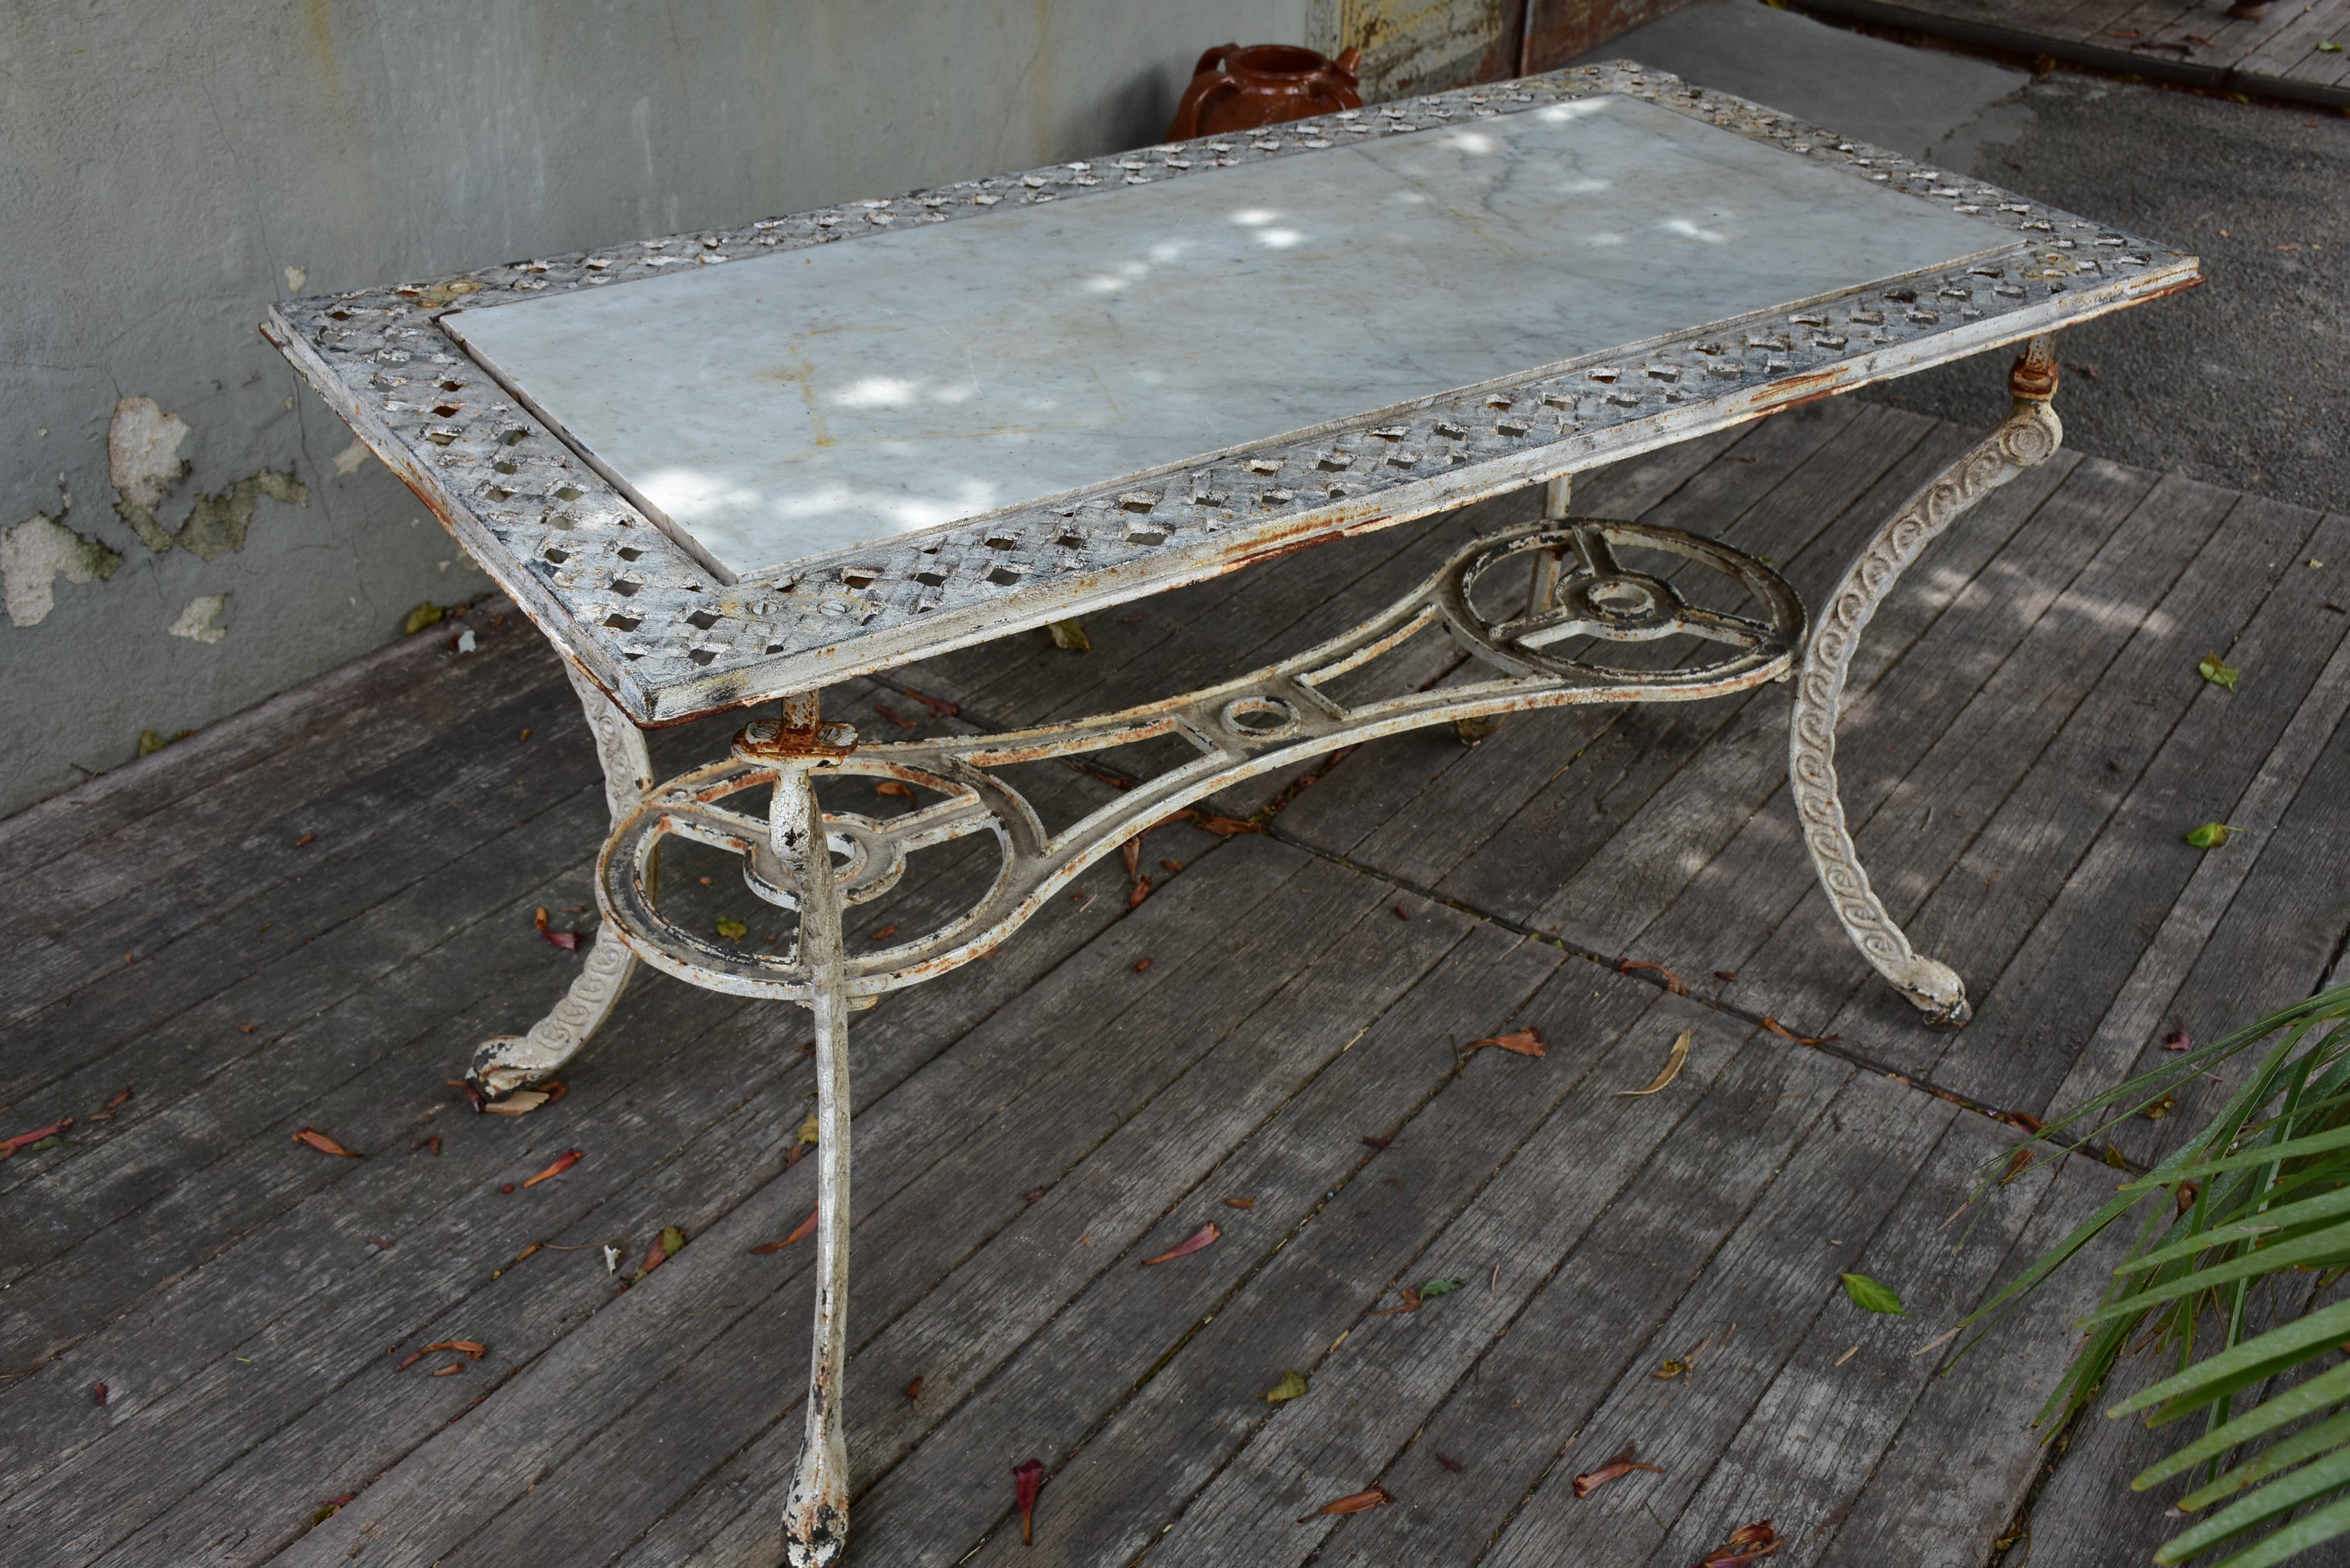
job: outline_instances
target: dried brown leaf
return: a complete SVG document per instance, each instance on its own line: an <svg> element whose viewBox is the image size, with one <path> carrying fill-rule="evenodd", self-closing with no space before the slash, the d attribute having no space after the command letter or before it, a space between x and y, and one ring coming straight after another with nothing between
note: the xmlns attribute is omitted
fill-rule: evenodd
<svg viewBox="0 0 2350 1568"><path fill-rule="evenodd" d="M1263 832L1263 826L1255 823L1225 815L1195 814L1191 815L1191 826L1220 837Z"/></svg>
<svg viewBox="0 0 2350 1568"><path fill-rule="evenodd" d="M1545 1043L1537 1030L1530 1026L1503 1034L1476 1040L1459 1049L1458 1056L1464 1059L1470 1054L1485 1048L1496 1048L1523 1056L1541 1058L1546 1055Z"/></svg>
<svg viewBox="0 0 2350 1568"><path fill-rule="evenodd" d="M906 783L894 779L884 779L875 784L874 789L877 795L899 797L910 800L915 799L913 791Z"/></svg>
<svg viewBox="0 0 2350 1568"><path fill-rule="evenodd" d="M1783 1543L1769 1519L1740 1528L1698 1564L1696 1568L1750 1568L1751 1564L1775 1553Z"/></svg>
<svg viewBox="0 0 2350 1568"><path fill-rule="evenodd" d="M486 1102L481 1108L486 1113L505 1116L522 1116L551 1101L554 1096L541 1090L530 1089L517 1089L495 1101Z"/></svg>
<svg viewBox="0 0 2350 1568"><path fill-rule="evenodd" d="M1839 1034L1832 1033L1825 1036L1808 1037L1796 1034L1776 1020L1773 1015L1766 1014L1760 1021L1760 1025L1767 1031L1780 1037L1799 1044L1813 1046L1822 1045L1840 1038Z"/></svg>
<svg viewBox="0 0 2350 1568"><path fill-rule="evenodd" d="M1172 1261L1200 1251L1220 1240L1222 1233L1216 1223L1211 1220L1188 1238L1165 1252L1143 1262L1142 1266L1150 1266Z"/></svg>
<svg viewBox="0 0 2350 1568"><path fill-rule="evenodd" d="M1423 1303L1420 1292L1416 1286L1406 1285L1400 1291L1400 1304L1395 1307L1373 1310L1367 1315L1391 1315L1399 1314L1417 1313Z"/></svg>
<svg viewBox="0 0 2350 1568"><path fill-rule="evenodd" d="M1660 963L1626 959L1618 962L1619 972L1629 974L1638 971L1653 971L1661 977L1668 990L1678 995L1687 996L1689 992L1685 984L1674 971Z"/></svg>
<svg viewBox="0 0 2350 1568"><path fill-rule="evenodd" d="M952 702L932 698L909 688L899 688L905 696L925 706L935 717L953 717L959 712L959 706Z"/></svg>
<svg viewBox="0 0 2350 1568"><path fill-rule="evenodd" d="M902 1391L904 1397L910 1400L918 1398L924 1378L919 1376L911 1380Z"/></svg>
<svg viewBox="0 0 2350 1568"><path fill-rule="evenodd" d="M1683 1030L1674 1043L1666 1064L1657 1077L1645 1087L1638 1090L1617 1092L1617 1097L1637 1097L1658 1094L1673 1083L1683 1069L1692 1043L1693 1030Z"/></svg>
<svg viewBox="0 0 2350 1568"><path fill-rule="evenodd" d="M98 1113L93 1113L88 1119L92 1122L115 1119L120 1106L131 1099L133 1091L130 1087L125 1086L117 1092Z"/></svg>
<svg viewBox="0 0 2350 1568"><path fill-rule="evenodd" d="M307 1126L293 1135L293 1139L325 1154L354 1159L363 1158L360 1154L346 1147L330 1137Z"/></svg>
<svg viewBox="0 0 2350 1568"><path fill-rule="evenodd" d="M1315 1517L1329 1515L1351 1515L1390 1504L1396 1500L1383 1486L1376 1486L1336 1499L1299 1519L1298 1522L1305 1522Z"/></svg>
<svg viewBox="0 0 2350 1568"><path fill-rule="evenodd" d="M1254 1199L1245 1197L1228 1197L1222 1200L1228 1207L1244 1210L1253 1209Z"/></svg>
<svg viewBox="0 0 2350 1568"><path fill-rule="evenodd" d="M1151 891L1152 884L1148 877L1138 877L1135 880L1129 895L1129 909L1138 908L1141 902L1145 900Z"/></svg>
<svg viewBox="0 0 2350 1568"><path fill-rule="evenodd" d="M1441 1451L1431 1449L1430 1453L1440 1465L1451 1473L1461 1473L1464 1468L1461 1462L1451 1458Z"/></svg>

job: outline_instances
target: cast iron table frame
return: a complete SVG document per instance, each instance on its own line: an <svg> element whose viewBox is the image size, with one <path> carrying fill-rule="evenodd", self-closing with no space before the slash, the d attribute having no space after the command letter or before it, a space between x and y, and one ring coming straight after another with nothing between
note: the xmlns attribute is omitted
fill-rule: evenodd
<svg viewBox="0 0 2350 1568"><path fill-rule="evenodd" d="M785 1516L785 1547L794 1563L833 1563L846 1545L849 1483L841 1416L849 1203L847 1012L988 953L1069 878L1145 828L1234 781L1381 733L1509 711L1586 702L1692 700L1794 677L1790 782L1808 850L1839 919L1866 959L1934 1024L1958 1027L1970 1014L1960 977L1914 949L1868 886L1837 798L1834 729L1852 655L1873 613L1927 545L1982 496L2056 452L2054 328L2196 285L2197 258L1630 64L1608 64L1139 152L414 285L286 303L262 328L366 443L428 504L556 646L596 735L613 825L597 869L602 926L566 997L525 1035L484 1043L469 1076L496 1096L554 1074L609 1016L638 960L705 988L800 1002L815 1016L819 1137L816 1316L804 1447ZM1143 183L1607 92L1632 96L2004 228L2013 239L1988 257L1647 341L1107 483L1078 495L827 555L754 583L723 583L445 337L438 313L879 233L893 224L966 220L1117 182ZM1420 516L1536 483L1546 486L1542 520L1478 541L1378 618L1306 653L1206 691L1040 730L869 746L816 713L819 686L1216 575L1309 544ZM1908 499L1858 553L1814 624L1769 568L1720 545L1670 530L1570 516L1572 473L1845 389L2021 341L2008 420ZM751 890L799 914L795 947L773 955L723 946L661 917L647 882L654 851L671 834L739 853ZM841 912L894 884L910 851L978 831L997 836L1002 869L969 914L891 949L846 953ZM994 767L1170 735L1197 755L1054 835ZM1329 684L1440 627L1482 665L1484 679L1371 702L1342 700ZM726 759L657 785L642 730L776 698L782 713L747 725ZM1617 557L1626 546L1676 556L1735 577L1760 613L1711 612ZM1549 651L1570 639L1623 642L1680 634L1724 650L1708 663L1633 671ZM838 773L895 778L939 798L888 819L822 809L815 781ZM1521 613L1482 608L1475 589L1513 561L1526 584ZM764 818L723 804L750 788L771 792Z"/></svg>

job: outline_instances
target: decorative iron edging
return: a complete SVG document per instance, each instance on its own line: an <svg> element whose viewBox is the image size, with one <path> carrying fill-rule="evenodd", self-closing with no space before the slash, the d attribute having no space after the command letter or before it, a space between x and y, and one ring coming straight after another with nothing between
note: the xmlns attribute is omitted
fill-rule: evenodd
<svg viewBox="0 0 2350 1568"><path fill-rule="evenodd" d="M1825 131L1773 110L1631 65L1612 63L1294 123L1253 136L1203 140L442 279L283 304L263 328L373 451L427 502L522 607L639 724L665 724L832 681L1160 591L1315 542L1409 519L1749 421L1771 411L2012 342L2199 282L2195 257ZM451 342L434 321L440 313L870 235L901 224L972 220L995 211L1283 157L1600 94L1632 96L2007 230L1969 263L1699 327L1136 474L1089 491L813 557L760 581L724 583L677 545Z"/></svg>

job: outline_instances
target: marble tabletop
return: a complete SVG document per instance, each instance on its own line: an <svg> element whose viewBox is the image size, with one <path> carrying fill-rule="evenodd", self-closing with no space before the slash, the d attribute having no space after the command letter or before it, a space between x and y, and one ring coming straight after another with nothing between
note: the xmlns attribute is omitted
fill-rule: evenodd
<svg viewBox="0 0 2350 1568"><path fill-rule="evenodd" d="M2009 241L2005 232L1627 96L1600 96L1325 150L1183 182L1117 179L972 225L924 226L635 284L447 313L442 327L722 580L756 580L828 552L984 514L1665 334L1990 255Z"/></svg>
<svg viewBox="0 0 2350 1568"><path fill-rule="evenodd" d="M556 645L641 724L675 722L1094 611L1327 539L1427 515L2158 298L2200 280L2194 255L1628 62L1610 62L1198 140L278 306L262 329L372 451L427 504Z"/></svg>

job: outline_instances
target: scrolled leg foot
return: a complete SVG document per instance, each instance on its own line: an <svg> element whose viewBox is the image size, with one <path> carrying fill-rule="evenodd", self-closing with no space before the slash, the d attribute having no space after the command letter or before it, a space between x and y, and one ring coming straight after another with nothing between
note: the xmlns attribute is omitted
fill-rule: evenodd
<svg viewBox="0 0 2350 1568"><path fill-rule="evenodd" d="M556 1006L523 1035L493 1036L477 1046L467 1073L468 1082L485 1097L494 1099L547 1078L576 1054L612 1012L639 962L610 929L599 929L582 969ZM616 824L634 810L654 781L643 734L578 666L567 659L567 670L596 742L610 816Z"/></svg>
<svg viewBox="0 0 2350 1568"><path fill-rule="evenodd" d="M1928 483L1869 541L1838 583L1814 630L1796 685L1790 736L1790 783L1807 847L1836 917L1865 958L1937 1028L1961 1028L1972 1016L1964 984L1950 966L1918 953L1874 892L1849 833L1835 768L1835 735L1852 659L1873 615L1922 551L1987 493L2054 455L2062 441L2062 425L2048 404L2057 383L2052 340L2035 337L2010 374L2012 412L1999 429Z"/></svg>

